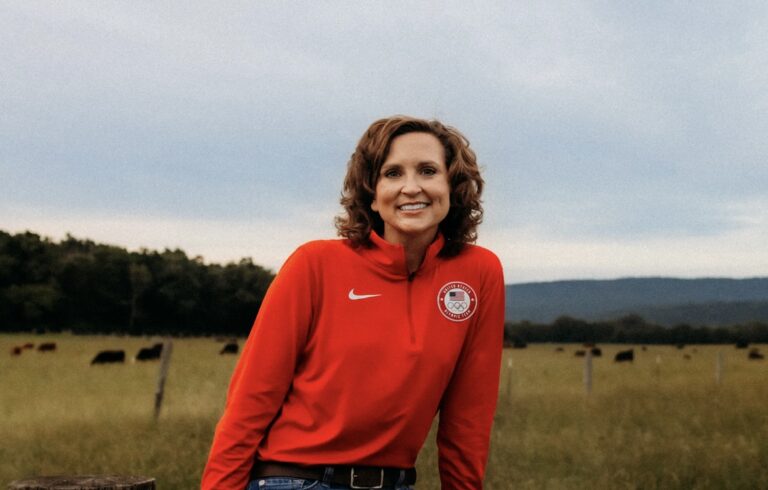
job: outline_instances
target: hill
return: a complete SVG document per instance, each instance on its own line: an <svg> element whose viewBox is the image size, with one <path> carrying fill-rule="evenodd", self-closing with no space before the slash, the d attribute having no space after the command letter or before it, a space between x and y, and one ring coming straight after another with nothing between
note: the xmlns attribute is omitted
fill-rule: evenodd
<svg viewBox="0 0 768 490"><path fill-rule="evenodd" d="M626 278L611 280L575 280L506 285L507 321L527 321L538 323L550 323L559 316L566 315L591 321L617 318L629 314L639 314L649 321L669 326L681 323L696 325L724 325L754 321L768 321L768 278L729 279L719 278L686 279L657 277L653 278Z"/></svg>

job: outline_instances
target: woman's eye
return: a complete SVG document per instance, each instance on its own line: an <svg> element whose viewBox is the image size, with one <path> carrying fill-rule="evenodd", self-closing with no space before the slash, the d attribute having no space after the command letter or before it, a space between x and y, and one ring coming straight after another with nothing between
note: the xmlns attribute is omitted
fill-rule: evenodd
<svg viewBox="0 0 768 490"><path fill-rule="evenodd" d="M437 173L436 169L435 169L431 167L425 167L421 172L427 175L433 175Z"/></svg>
<svg viewBox="0 0 768 490"><path fill-rule="evenodd" d="M398 176L398 171L395 169L392 169L385 171L383 175L386 177L390 178Z"/></svg>

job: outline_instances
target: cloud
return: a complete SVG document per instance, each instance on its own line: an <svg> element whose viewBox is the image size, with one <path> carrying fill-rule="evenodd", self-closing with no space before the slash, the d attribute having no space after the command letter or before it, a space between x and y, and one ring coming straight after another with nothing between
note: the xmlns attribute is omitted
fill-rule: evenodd
<svg viewBox="0 0 768 490"><path fill-rule="evenodd" d="M768 258L760 244L768 242L768 221L763 210L768 203L764 200L741 203L737 212L741 217L743 226L721 233L703 236L660 236L637 240L597 237L553 237L534 228L503 229L483 228L480 244L490 247L499 255L505 268L506 283L566 279L611 278L634 276L717 277L750 277L763 276L768 268Z"/></svg>
<svg viewBox="0 0 768 490"><path fill-rule="evenodd" d="M90 239L97 242L121 246L135 252L143 248L157 250L181 248L191 257L199 255L207 262L227 263L249 256L256 263L276 271L295 248L308 240L332 238L336 236L333 219L336 210L307 207L285 219L271 219L263 217L256 217L245 220L221 220L189 219L141 214L119 214L94 211L78 214L52 210L41 212L35 209L15 208L10 210L9 219L5 220L3 229L15 234L28 230L57 241L70 234L80 239Z"/></svg>

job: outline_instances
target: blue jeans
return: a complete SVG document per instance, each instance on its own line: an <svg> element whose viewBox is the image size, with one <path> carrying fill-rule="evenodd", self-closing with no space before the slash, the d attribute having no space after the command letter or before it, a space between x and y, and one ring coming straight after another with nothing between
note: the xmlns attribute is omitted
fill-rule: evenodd
<svg viewBox="0 0 768 490"><path fill-rule="evenodd" d="M320 480L308 480L286 477L262 477L251 481L246 490L307 490L311 489L316 490L348 490L352 487L328 483L324 483ZM385 487L385 489L394 490L410 490L413 488L405 484L393 487Z"/></svg>

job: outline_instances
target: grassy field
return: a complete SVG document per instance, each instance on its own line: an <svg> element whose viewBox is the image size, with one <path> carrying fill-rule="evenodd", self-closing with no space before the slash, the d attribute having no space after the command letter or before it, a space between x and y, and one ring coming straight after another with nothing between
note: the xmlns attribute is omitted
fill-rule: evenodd
<svg viewBox="0 0 768 490"><path fill-rule="evenodd" d="M576 346L565 346L565 352L555 353L555 345L534 345L527 349L506 351L486 483L487 489L689 489L693 488L734 489L768 488L768 361L747 361L745 351L728 346L666 347L649 346L646 352L637 349L634 364L612 363L612 354L626 346L603 346L604 357L594 359L593 390L587 397L582 380L584 360L572 356ZM90 359L101 349L125 349L129 355L157 340L125 337L81 337L66 335L5 335L0 335L0 484L3 488L12 480L35 475L111 473L154 476L160 489L196 489L236 358L217 355L220 344L211 339L175 339L163 413L155 424L152 417L158 362L89 367ZM418 490L438 489L435 446L431 437L420 454ZM10 356L10 347L26 342L57 341L57 353L24 352L19 358ZM715 362L718 350L723 352L724 368L721 386L715 384Z"/></svg>

